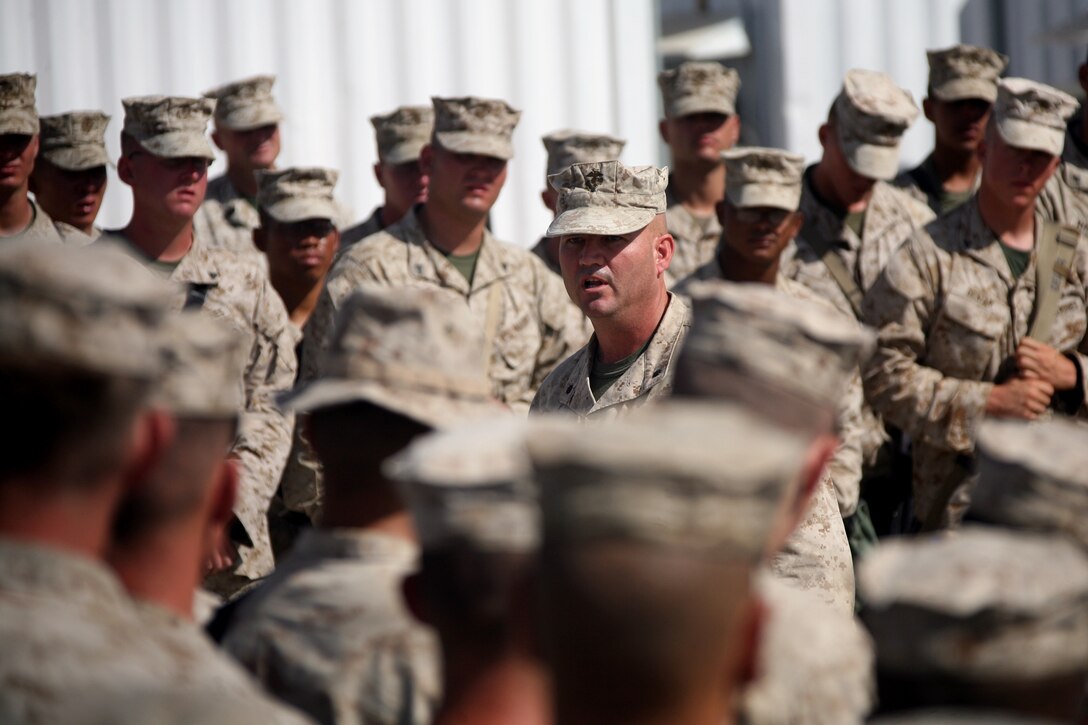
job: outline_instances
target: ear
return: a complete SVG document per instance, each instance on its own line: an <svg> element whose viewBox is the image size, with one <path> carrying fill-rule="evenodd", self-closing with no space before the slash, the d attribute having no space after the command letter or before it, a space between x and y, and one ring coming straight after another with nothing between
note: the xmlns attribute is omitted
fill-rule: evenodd
<svg viewBox="0 0 1088 725"><path fill-rule="evenodd" d="M130 157L124 154L118 159L117 168L118 178L124 183L130 186L134 186L134 177Z"/></svg>
<svg viewBox="0 0 1088 725"><path fill-rule="evenodd" d="M675 240L671 234L666 232L655 239L654 244L654 252L655 260L658 276L662 276L668 268L671 262L675 249Z"/></svg>
<svg viewBox="0 0 1088 725"><path fill-rule="evenodd" d="M922 107L925 118L931 122L934 122L934 112L935 108L934 103L927 95L922 102Z"/></svg>
<svg viewBox="0 0 1088 725"><path fill-rule="evenodd" d="M429 178L433 175L434 156L433 145L429 143L421 149L419 160L420 172Z"/></svg>
<svg viewBox="0 0 1088 725"><path fill-rule="evenodd" d="M805 219L803 212L799 211L794 211L789 216L782 230L783 238L787 240L791 240L795 238L803 226Z"/></svg>
<svg viewBox="0 0 1088 725"><path fill-rule="evenodd" d="M1088 94L1088 64L1082 64L1078 68L1078 80L1081 87Z"/></svg>
<svg viewBox="0 0 1088 725"><path fill-rule="evenodd" d="M433 622L429 615L426 605L421 578L421 573L417 571L407 575L401 580L401 590L405 605L414 618L422 624L433 626Z"/></svg>
<svg viewBox="0 0 1088 725"><path fill-rule="evenodd" d="M385 166L379 161L374 163L372 168L375 179L380 187L384 189L386 185L384 179L383 171Z"/></svg>
<svg viewBox="0 0 1088 725"><path fill-rule="evenodd" d="M829 124L823 122L818 129L818 138L822 147L826 150L831 141L830 136L832 130Z"/></svg>
<svg viewBox="0 0 1088 725"><path fill-rule="evenodd" d="M725 122L726 129L725 140L725 146L727 149L735 146L739 140L741 131L741 120L738 114L733 113Z"/></svg>
<svg viewBox="0 0 1088 725"><path fill-rule="evenodd" d="M334 254L339 249L341 240L341 234L339 229L334 229L332 233L328 237L328 242Z"/></svg>
<svg viewBox="0 0 1088 725"><path fill-rule="evenodd" d="M223 144L220 130L217 128L212 131L211 137L217 148L223 151L226 151Z"/></svg>
<svg viewBox="0 0 1088 725"><path fill-rule="evenodd" d="M763 639L765 624L768 617L773 615L768 612L766 606L758 595L753 595L753 600L738 636L740 648L738 665L735 680L736 686L731 688L734 692L741 687L747 686L756 680L759 674L759 666L760 644Z"/></svg>
<svg viewBox="0 0 1088 725"><path fill-rule="evenodd" d="M139 490L147 481L152 470L159 464L176 435L176 422L170 414L158 409L147 409L141 413L133 423L130 446L122 474L125 490L130 491Z"/></svg>
<svg viewBox="0 0 1088 725"><path fill-rule="evenodd" d="M658 127L660 136L663 142L667 145L669 144L669 131L668 118L660 119Z"/></svg>
<svg viewBox="0 0 1088 725"><path fill-rule="evenodd" d="M263 227L257 226L252 231L252 242L257 249L262 252L267 252L267 232Z"/></svg>

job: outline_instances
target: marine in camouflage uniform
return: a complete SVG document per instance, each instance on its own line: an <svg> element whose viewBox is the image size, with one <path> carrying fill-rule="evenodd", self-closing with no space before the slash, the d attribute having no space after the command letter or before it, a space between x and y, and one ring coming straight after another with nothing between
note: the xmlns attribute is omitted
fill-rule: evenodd
<svg viewBox="0 0 1088 725"><path fill-rule="evenodd" d="M0 206L0 240L28 239L45 243L59 243L62 238L52 219L28 194L30 181L40 142L39 134L40 123L35 103L36 76L32 74L14 73L0 76L0 153L6 166L15 162L16 171L3 179L3 201Z"/></svg>
<svg viewBox="0 0 1088 725"><path fill-rule="evenodd" d="M552 676L555 722L631 723L636 722L730 722L739 694L742 672L753 672L757 635L752 616L759 607L753 579L778 520L780 498L800 472L808 439L729 402L670 401L644 407L606 425L586 425L565 415L539 420L527 440L541 497L543 537L534 586L540 601L541 648Z"/></svg>
<svg viewBox="0 0 1088 725"><path fill-rule="evenodd" d="M479 351L479 332L464 307L452 304L443 290L365 285L346 300L320 376L285 395L284 404L310 415L311 436L325 463L324 495L328 504L318 527L305 531L293 549L266 583L242 602L222 643L274 694L324 722L393 723L429 723L440 692L437 644L430 630L413 621L401 598L401 580L417 568L418 547L407 513L390 480L380 472L380 464L425 431L501 411L491 400Z"/></svg>
<svg viewBox="0 0 1088 725"><path fill-rule="evenodd" d="M53 218L59 232L66 243L77 244L89 243L101 235L101 229L94 224L106 192L108 158L104 137L110 117L98 111L79 111L41 118L40 149L31 181L31 188L39 205Z"/></svg>
<svg viewBox="0 0 1088 725"><path fill-rule="evenodd" d="M593 134L569 130L560 130L541 138L547 153L545 188L541 193L541 199L553 216L556 212L558 193L551 186L547 179L576 163L618 160L627 141L602 134ZM545 236L540 239L531 251L538 256L552 272L561 277L558 253L559 238Z"/></svg>
<svg viewBox="0 0 1088 725"><path fill-rule="evenodd" d="M1082 231L1088 231L1088 144L1084 109L1080 108L1069 120L1066 127L1065 142L1062 151L1062 161L1058 170L1043 189L1038 202L1041 213L1047 218L1063 223L1077 226ZM1088 84L1088 62L1080 65L1079 77L1083 90Z"/></svg>
<svg viewBox="0 0 1088 725"><path fill-rule="evenodd" d="M206 92L205 97L215 100L215 131L212 138L228 155L228 169L225 174L209 181L204 201L194 221L198 236L213 248L224 248L239 254L257 256L251 233L260 224L256 206L257 183L255 177L255 171L273 168L280 149L280 133L279 124L283 117L271 93L275 76L257 76L224 85Z"/></svg>
<svg viewBox="0 0 1088 725"><path fill-rule="evenodd" d="M694 283L689 287L694 313L693 327L676 362L675 396L739 402L773 422L802 431L827 459L805 480L783 493L784 522L780 525L780 536L771 550L770 571L791 585L808 591L847 616L854 611L854 575L850 549L832 481L824 467L837 449L836 420L843 396L872 345L872 334L850 319L825 306L791 298L765 285L715 281Z"/></svg>
<svg viewBox="0 0 1088 725"><path fill-rule="evenodd" d="M1004 245L983 218L1013 212L1023 215L1017 224L1030 225L1037 191L1030 187L1008 188L1013 160L1034 153L1036 160L1050 156L1050 167L1031 165L1031 183L1043 184L1061 154L1063 124L1076 106L1073 98L1052 88L1021 79L1002 80L984 150L982 187L972 201L927 227L901 248L866 298L866 320L879 330L879 346L865 373L866 396L874 408L913 437L915 518L928 528L956 524L962 517L974 478L972 458L978 426L985 415L1035 418L1049 406L1069 414L1083 414L1088 288L1088 249L1072 228L1074 251L1059 283L1051 279L1051 270L1037 270L1037 252ZM1050 330L1037 332L1038 340L1027 338L1037 303L1037 275L1056 290L1056 313ZM1031 359L1051 360L1070 380L1063 382ZM1036 215L1031 247L1039 242L1042 228Z"/></svg>
<svg viewBox="0 0 1088 725"><path fill-rule="evenodd" d="M626 167L616 160L571 165L549 179L558 193L557 214L546 234L560 238L561 255L571 255L564 281L570 296L589 319L595 331L588 343L558 366L544 382L533 401L532 413L564 412L583 418L616 417L671 390L673 358L690 326L690 309L683 299L666 291L665 276L674 246L664 221L666 170L653 167ZM613 248L615 237L628 240L624 248L609 258L605 251Z"/></svg>
<svg viewBox="0 0 1088 725"><path fill-rule="evenodd" d="M191 225L181 227L170 242L166 232L151 239L130 237L133 222L127 228L108 233L103 238L118 239L140 254L150 267L177 284L176 308L202 309L227 322L242 339L248 352L243 381L246 403L234 449L243 469L235 511L237 521L231 528L231 540L237 548L237 563L233 569L212 575L206 584L215 592L229 597L251 580L267 574L273 566L266 514L289 451L293 419L276 408L274 397L292 386L296 375L295 346L298 336L262 267L252 258L207 245ZM190 185L199 197L208 164L214 155L204 134L214 101L173 97L140 97L125 99L125 122L122 138L123 154L118 166L122 178L133 187L134 221L143 214L143 205L153 208L165 203L144 180L163 173L167 164L191 164ZM183 214L191 207L183 206L177 213Z"/></svg>
<svg viewBox="0 0 1088 725"><path fill-rule="evenodd" d="M981 164L977 154L997 93L997 81L1008 65L1008 57L987 48L967 45L957 45L946 49L927 51L929 74L927 97L923 101L923 113L935 126L935 149L920 165L899 175L893 183L927 205L938 216L944 215L966 202L978 187Z"/></svg>
<svg viewBox="0 0 1088 725"><path fill-rule="evenodd" d="M370 120L375 130L378 160L374 166L374 174L384 192L384 202L365 220L342 231L341 252L390 226L404 217L414 205L425 202L427 198L427 180L418 163L422 148L429 143L433 131L434 113L432 107L403 106L388 114L373 116Z"/></svg>
<svg viewBox="0 0 1088 725"><path fill-rule="evenodd" d="M669 284L684 278L713 257L721 231L713 206L723 198L725 190L725 170L719 154L733 147L739 139L740 119L736 110L736 100L741 84L737 71L715 62L684 62L674 69L663 71L658 78L665 114L659 125L662 138L670 147L672 170L668 191L668 227L677 244L668 275Z"/></svg>

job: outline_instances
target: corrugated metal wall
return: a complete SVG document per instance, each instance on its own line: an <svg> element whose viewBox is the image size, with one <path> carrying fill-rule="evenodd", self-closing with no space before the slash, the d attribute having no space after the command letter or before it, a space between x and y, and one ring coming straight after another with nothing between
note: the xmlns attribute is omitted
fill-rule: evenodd
<svg viewBox="0 0 1088 725"><path fill-rule="evenodd" d="M262 72L279 76L275 92L285 111L283 165L326 165L342 170L338 194L361 218L381 199L371 171L376 153L368 117L406 103L427 103L431 95L477 95L503 98L524 111L515 139L517 156L493 216L493 227L502 238L528 246L546 228L548 216L539 199L546 162L540 136L563 126L610 132L629 139L624 159L633 164L657 161L656 14L653 0L287 0L0 0L0 72L29 71L38 73L38 107L43 115L83 108L104 110L114 116L107 137L112 158L118 156L122 97L150 93L194 95L223 82ZM110 226L126 222L130 207L128 189L112 175L100 222Z"/></svg>

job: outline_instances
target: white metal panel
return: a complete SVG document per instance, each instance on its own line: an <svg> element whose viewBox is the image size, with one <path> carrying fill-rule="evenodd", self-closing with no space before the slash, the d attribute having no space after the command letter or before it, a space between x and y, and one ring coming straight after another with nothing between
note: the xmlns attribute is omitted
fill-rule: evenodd
<svg viewBox="0 0 1088 725"><path fill-rule="evenodd" d="M0 72L27 71L38 73L38 106L42 115L96 107L114 116L106 138L112 158L118 157L123 96L146 94L196 95L216 85L260 72L277 74L276 95L285 112L282 165L328 165L342 170L337 194L362 218L382 198L370 168L377 157L369 117L403 104L427 104L431 95L477 95L503 98L524 112L515 137L516 154L505 189L492 215L497 235L518 244L531 245L546 227L549 217L539 198L546 163L540 135L565 126L613 133L629 139L624 158L631 163L657 163L656 12L653 0L553 0L547 3L500 0L25 0L1 0L0 5ZM128 189L112 174L100 222L110 227L125 223L132 207ZM222 160L211 171L222 172Z"/></svg>

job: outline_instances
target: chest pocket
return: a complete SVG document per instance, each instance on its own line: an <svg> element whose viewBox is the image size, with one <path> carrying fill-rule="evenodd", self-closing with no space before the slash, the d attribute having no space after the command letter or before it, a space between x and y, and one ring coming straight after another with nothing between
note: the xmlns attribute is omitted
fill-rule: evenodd
<svg viewBox="0 0 1088 725"><path fill-rule="evenodd" d="M1008 329L1007 308L1004 304L984 305L968 297L953 293L947 295L939 316L930 331L928 338L928 364L953 377L978 380L992 378L1000 364L1002 355L1001 341Z"/></svg>

